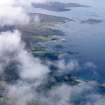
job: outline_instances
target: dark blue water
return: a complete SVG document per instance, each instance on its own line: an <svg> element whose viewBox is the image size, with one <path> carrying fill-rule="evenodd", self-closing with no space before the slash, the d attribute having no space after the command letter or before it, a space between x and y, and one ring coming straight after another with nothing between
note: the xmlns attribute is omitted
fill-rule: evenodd
<svg viewBox="0 0 105 105"><path fill-rule="evenodd" d="M50 11L42 9L32 9L33 12L43 13L56 16L61 16L69 18L71 18L75 21L73 22L69 22L62 25L59 25L56 27L64 31L66 34L64 37L66 41L63 43L65 47L65 49L69 49L69 51L79 52L78 53L78 55L74 56L73 54L73 58L77 60L80 64L80 66L82 66L86 64L84 63L88 63L92 66L94 66L93 68L91 67L88 69L83 68L85 67L81 67L81 70L77 71L73 71L73 74L79 77L80 78L88 80L95 80L99 82L105 82L105 55L104 57L105 51L105 28L104 30L105 24L105 14L104 16L105 9L105 5L104 7L105 2L104 0L98 1L100 0L87 0L89 1L83 0L61 0L60 2L70 3L68 2L78 3L89 6L90 7L84 8L86 7L75 8L71 8L71 11L59 12Z"/></svg>
<svg viewBox="0 0 105 105"><path fill-rule="evenodd" d="M71 43L76 46L74 46L74 49L78 51L80 56L79 57L78 59L83 63L87 62L91 62L95 64L96 66L96 68L94 71L91 67L91 70L81 71L83 73L80 73L81 77L88 79L94 79L100 82L105 82L105 69L104 71L105 65L105 56L104 58L105 50L105 32L104 28L105 26L105 22L104 17L105 17L103 13L104 13L104 8L105 8L103 4L105 3L105 1L102 1L93 0L82 3L84 4L90 5L90 7L88 8L81 8L72 10L71 13L67 13L72 15L67 16L70 17L74 17L76 20L76 22L68 24L66 24L68 28L63 29L67 32L68 35L67 36L68 43L70 38L72 40ZM86 20L87 19L98 19L102 21L99 24L98 22L94 23L93 24L88 22L83 23L79 22L82 20ZM69 42L68 45L69 46L70 44ZM91 72L90 74L88 73ZM82 0L80 1L82 2ZM66 27L65 25L64 27ZM95 73L93 72L95 71Z"/></svg>

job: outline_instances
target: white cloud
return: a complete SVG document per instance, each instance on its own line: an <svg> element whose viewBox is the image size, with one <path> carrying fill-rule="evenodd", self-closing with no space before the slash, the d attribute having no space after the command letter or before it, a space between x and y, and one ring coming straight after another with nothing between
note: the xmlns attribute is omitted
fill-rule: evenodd
<svg viewBox="0 0 105 105"><path fill-rule="evenodd" d="M9 103L7 104L14 105L22 105L20 104L25 105L27 105L31 100L32 102L33 94L31 90L30 86L18 84L16 85L9 85L8 87L8 91L7 95L8 93L7 98L10 100L6 101Z"/></svg>
<svg viewBox="0 0 105 105"><path fill-rule="evenodd" d="M95 64L92 62L86 62L84 65L85 68L96 69L97 68L96 64Z"/></svg>
<svg viewBox="0 0 105 105"><path fill-rule="evenodd" d="M87 105L104 105L105 103L105 96L97 94L92 94L88 96L89 100L86 104Z"/></svg>
<svg viewBox="0 0 105 105"><path fill-rule="evenodd" d="M35 58L25 49L25 45L23 41L21 39L21 34L19 31L15 30L14 32L6 32L0 33L0 75L2 75L6 66L10 63L15 60L15 61L19 62L18 69L19 74L20 78L14 85L10 84L6 85L7 90L6 95L8 99L7 101L7 105L28 105L29 103L33 103L36 105L74 105L72 100L75 98L80 98L80 97L88 99L88 101L86 101L86 105L104 105L105 101L105 97L101 95L98 93L94 93L93 89L94 90L95 90L97 85L95 82L87 82L79 83L81 84L75 86L71 86L66 84L64 84L57 86L52 87L51 89L45 92L43 88L41 93L37 91L43 84L44 83L48 73L49 73L49 70L47 66L43 65L39 59ZM27 3L26 0L1 0L0 3L0 23L2 26L5 25L9 25L26 24L28 23L30 19L26 11L25 12L25 7L30 6L31 3L46 2L46 0L27 0ZM59 68L60 72L65 72L65 68L71 71L79 69L81 67L78 61L76 60L72 60L68 63L66 64L63 60L56 63ZM96 68L96 67L93 63L87 62L84 66L88 68ZM40 21L38 17L37 18L36 16L35 21ZM27 80L32 82L28 83Z"/></svg>
<svg viewBox="0 0 105 105"><path fill-rule="evenodd" d="M60 60L55 63L55 67L56 65L59 69L58 72L61 73L66 73L71 72L77 70L78 70L82 67L81 66L78 61L79 60L73 59L72 58L69 62L65 62L65 60Z"/></svg>
<svg viewBox="0 0 105 105"><path fill-rule="evenodd" d="M24 79L32 79L39 78L43 77L44 74L47 74L45 73L49 71L47 67L41 64L40 60L33 58L32 55L30 55L27 51L23 50L19 53L18 57L18 61L19 60L21 64L20 69L22 70L20 75L22 75L20 76Z"/></svg>
<svg viewBox="0 0 105 105"><path fill-rule="evenodd" d="M28 0L31 1L33 3L43 3L49 1L47 0Z"/></svg>
<svg viewBox="0 0 105 105"><path fill-rule="evenodd" d="M2 75L4 71L6 66L8 66L9 63L11 63L11 61L15 61L19 62L18 69L17 69L20 76L21 77L16 84L12 85L12 84L5 85L6 89L6 97L9 99L6 102L11 105L21 105L22 102L22 105L28 105L29 102L32 102L32 100L37 93L38 92L33 93L34 90L30 87L33 86L36 92L37 85L38 86L42 83L40 82L44 82L44 78L46 77L49 70L47 66L43 65L39 59L35 58L25 49L25 45L23 41L21 39L21 35L19 31L15 30L14 32L9 32L11 31L1 33L0 36L0 75ZM26 80L31 81L35 81L31 83L33 84L27 84Z"/></svg>
<svg viewBox="0 0 105 105"><path fill-rule="evenodd" d="M3 25L8 25L21 24L24 25L22 24L27 24L29 21L29 17L22 6L16 1L18 0L3 0L1 1L0 2L0 23L3 27Z"/></svg>
<svg viewBox="0 0 105 105"><path fill-rule="evenodd" d="M9 5L12 5L16 2L13 0L4 0L0 1L0 3L1 6Z"/></svg>
<svg viewBox="0 0 105 105"><path fill-rule="evenodd" d="M53 103L53 105L55 104L56 105L70 105L70 101L72 93L72 91L73 87L65 84L62 84L62 85L52 88L52 90L50 90L48 94L49 100L49 102Z"/></svg>
<svg viewBox="0 0 105 105"><path fill-rule="evenodd" d="M20 44L18 43L21 43L21 35L20 34L17 30L13 32L14 33L7 31L9 32L2 32L0 35L0 54L1 54L6 51L13 51L18 50L19 47L20 49Z"/></svg>
<svg viewBox="0 0 105 105"><path fill-rule="evenodd" d="M11 60L12 59L14 59L20 63L19 70L20 68L20 74L21 78L26 79L34 79L44 77L42 76L49 72L48 68L45 66L41 64L41 61L35 58L33 58L33 56L25 50L24 45L24 44L21 40L21 35L17 30L13 32L7 32L1 33L0 38L0 55L1 59L5 60L6 63L8 60L8 64ZM10 54L14 54L14 56L12 56L12 58L8 56ZM0 66L2 67L2 64L5 62L1 62Z"/></svg>
<svg viewBox="0 0 105 105"><path fill-rule="evenodd" d="M28 7L28 10L30 6L31 8L31 4L34 3L40 3L48 1L46 0L4 0L0 1L0 22L1 26L8 25L15 25L22 24L20 25L28 24L30 20L30 16L28 14L26 10Z"/></svg>
<svg viewBox="0 0 105 105"><path fill-rule="evenodd" d="M23 24L21 25L26 24L29 22L29 18L27 14L25 14L24 10L20 7L13 7L10 6L6 7L0 7L0 23L2 26L5 25L12 25L17 24L15 25L19 24Z"/></svg>

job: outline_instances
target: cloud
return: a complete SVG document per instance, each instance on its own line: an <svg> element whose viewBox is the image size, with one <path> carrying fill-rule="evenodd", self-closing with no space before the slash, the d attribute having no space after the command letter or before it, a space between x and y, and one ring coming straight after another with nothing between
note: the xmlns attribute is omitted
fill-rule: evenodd
<svg viewBox="0 0 105 105"><path fill-rule="evenodd" d="M5 70L11 62L17 62L17 72L20 78L13 84L11 83L5 83L3 89L5 89L4 96L6 105L57 105L76 105L75 102L79 101L80 103L85 101L85 105L105 105L103 104L104 102L105 96L101 95L95 91L97 86L97 83L93 82L82 82L74 86L68 85L65 83L63 83L59 85L55 85L51 88L46 90L45 88L46 82L47 82L49 78L47 78L49 72L50 72L49 68L45 65L41 63L40 59L34 57L29 53L25 47L25 43L23 42L21 38L21 34L18 30L14 30L13 32L9 31L0 33L0 77L5 75ZM1 26L8 25L16 25L20 24L22 25L26 24L30 21L30 17L27 13L26 8L31 6L31 3L44 2L47 0L27 0L27 3L26 0L3 0L1 1L0 2L0 22ZM61 60L57 62L58 69L59 67L59 72L69 72L66 70L72 71L77 70L81 68L81 66L77 60L72 60L68 63L67 63L63 60ZM84 65L86 68L90 68L94 69L97 67L92 63L89 62ZM39 17L35 17L35 21L38 22L36 21L40 22ZM0 87L1 89L1 85L0 83Z"/></svg>
<svg viewBox="0 0 105 105"><path fill-rule="evenodd" d="M96 69L97 68L96 64L95 64L92 62L86 62L84 65L84 67L88 69L88 68L92 69Z"/></svg>
<svg viewBox="0 0 105 105"><path fill-rule="evenodd" d="M80 100L84 99L84 96L86 99L90 99L85 103L88 105L88 104L91 105L92 101L93 103L94 101L94 105L97 105L95 101L94 100L96 99L99 104L100 102L100 95L92 92L95 88L96 87L96 83L92 82L83 82L78 85L72 86L68 85L64 83L60 85L54 86L46 91L46 89L42 89L39 91L37 90L43 87L44 83L46 83L46 79L50 79L48 78L46 78L50 70L45 65L41 64L41 62L39 59L35 58L25 49L25 45L23 41L21 39L21 33L17 30L13 31L15 32L4 32L0 34L0 56L1 58L0 65L2 68L2 72L4 72L4 70L5 66L9 64L10 62L15 60L15 61L19 62L18 68L19 72L20 78L15 84L9 84L5 85L6 90L6 94L5 97L9 100L6 100L7 105L26 105L30 104L47 105L74 105L75 102L75 98L77 98L76 100ZM73 66L78 64L71 62L73 63L69 63L71 66L68 67L72 69L76 68ZM99 98L90 98L91 96L95 97L95 95L99 95ZM104 98L102 95L102 99L104 99ZM59 67L63 68L62 66ZM32 81L30 82L27 81Z"/></svg>
<svg viewBox="0 0 105 105"><path fill-rule="evenodd" d="M32 102L33 94L29 86L24 85L20 84L16 84L18 85L9 85L8 88L7 98L10 99L6 102L10 105L14 105L12 104L17 105L22 105L20 104L24 105L27 105L31 100Z"/></svg>
<svg viewBox="0 0 105 105"><path fill-rule="evenodd" d="M66 85L65 84L57 87L55 87L49 91L44 94L42 92L38 92L37 89L38 88L34 86L29 84L19 83L16 85L8 85L7 91L8 91L6 95L7 99L8 97L7 103L10 105L22 105L20 104L24 105L28 105L30 102L30 105L33 103L33 104L44 105L69 105L70 94L71 88L70 86Z"/></svg>
<svg viewBox="0 0 105 105"><path fill-rule="evenodd" d="M15 51L16 53L19 47L20 47L18 43L20 43L20 35L18 31L13 32L15 33L8 32L4 32L0 34L0 69L1 67L0 72L2 73L4 69L5 66L9 64L7 63L11 63L9 62L13 60L14 59L16 58L14 57L13 57L15 53Z"/></svg>
<svg viewBox="0 0 105 105"><path fill-rule="evenodd" d="M70 61L66 63L64 60L59 60L57 63L57 65L60 71L59 72L69 72L80 69L80 65L78 61L79 60L71 59ZM65 71L65 70L66 70L67 71Z"/></svg>
<svg viewBox="0 0 105 105"><path fill-rule="evenodd" d="M29 21L30 20L28 15L24 8L23 6L22 8L22 4L19 2L16 1L18 0L2 0L4 1L0 1L0 23L2 26L7 25L12 25L16 24L15 25L20 24L24 25L22 24L27 24Z"/></svg>
<svg viewBox="0 0 105 105"><path fill-rule="evenodd" d="M104 105L105 103L105 96L97 94L92 94L88 96L89 101L85 104L87 105Z"/></svg>
<svg viewBox="0 0 105 105"><path fill-rule="evenodd" d="M34 3L45 2L48 0L26 0L28 1L24 0L4 0L0 1L0 24L1 26L10 25L20 25L18 24L22 25L27 24L30 22L30 17L27 11L27 9L30 9L31 8L31 4Z"/></svg>
<svg viewBox="0 0 105 105"><path fill-rule="evenodd" d="M65 84L61 84L63 85L57 86L52 88L52 90L50 90L48 94L49 100L49 102L53 103L53 105L55 104L56 105L70 105L70 100L72 93L72 91L73 87Z"/></svg>
<svg viewBox="0 0 105 105"><path fill-rule="evenodd" d="M104 105L105 100L105 96L99 94L94 91L96 88L97 84L93 82L85 82L78 84L80 85L72 86L64 84L56 86L55 86L49 90L48 88L48 91L43 90L40 92L37 91L39 87L36 87L34 84L36 83L29 84L25 84L24 82L16 85L9 85L7 89L8 89L7 95L8 99L7 103L10 105L22 105L20 104L27 105L35 104L42 105L77 105L76 102L80 103L79 105L83 104L84 102L84 105Z"/></svg>
<svg viewBox="0 0 105 105"><path fill-rule="evenodd" d="M30 3L43 3L48 1L50 0L28 0L32 2Z"/></svg>
<svg viewBox="0 0 105 105"><path fill-rule="evenodd" d="M34 58L25 48L25 44L24 43L21 39L21 34L18 30L14 30L13 32L8 31L6 32L2 32L0 35L0 76L4 77L2 76L5 74L5 70L8 65L12 62L18 62L17 67L18 72L17 72L20 78L14 83L16 84L8 84L4 85L3 89L5 89L6 93L4 97L9 99L7 100L6 101L7 105L21 105L22 102L22 105L28 105L29 102L33 102L34 98L37 93L36 91L38 86L40 86L40 84L42 84L46 81L44 81L47 76L47 75L49 72L49 70L47 66L43 65L39 59L38 58ZM29 83L26 81L32 81L32 83L27 84ZM13 71L12 71L10 75L11 77ZM0 87L1 89L1 84ZM35 92L34 90L35 88ZM40 94L39 95L40 97Z"/></svg>
<svg viewBox="0 0 105 105"><path fill-rule="evenodd" d="M40 60L38 59L32 58L34 57L27 52L28 51L23 50L19 53L18 58L18 59L21 64L21 66L19 67L22 71L21 70L21 74L20 74L23 79L32 79L44 77L42 76L47 73L48 72L49 72L48 68L46 66L42 65Z"/></svg>
<svg viewBox="0 0 105 105"><path fill-rule="evenodd" d="M14 7L8 6L10 7L0 7L0 23L2 26L5 25L12 25L17 24L15 25L22 24L20 25L27 24L29 22L29 18L27 14L25 14L24 10L20 7Z"/></svg>
<svg viewBox="0 0 105 105"><path fill-rule="evenodd" d="M21 35L19 31L15 30L14 32L5 32L1 33L0 38L0 54L1 60L0 64L1 68L5 65L6 67L6 64L10 63L13 59L14 60L18 62L19 62L19 64L18 69L20 70L20 74L21 78L26 79L33 79L40 78L45 74L49 72L48 68L40 63L42 62L36 58L32 58L34 57L29 53L27 51L25 48L25 46L21 39ZM1 71L3 71L2 68ZM10 56L11 55L13 56Z"/></svg>

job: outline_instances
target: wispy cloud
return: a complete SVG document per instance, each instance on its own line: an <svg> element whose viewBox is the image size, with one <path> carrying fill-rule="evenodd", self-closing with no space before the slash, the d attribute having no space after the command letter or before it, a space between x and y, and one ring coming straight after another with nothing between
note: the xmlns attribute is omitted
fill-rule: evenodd
<svg viewBox="0 0 105 105"><path fill-rule="evenodd" d="M54 86L50 89L45 89L43 85L47 82L49 78L48 77L49 72L51 71L46 65L42 64L40 59L34 57L29 53L25 47L25 43L23 42L21 38L21 33L17 30L12 31L14 32L9 31L0 33L0 76L1 78L5 74L5 70L11 62L19 62L16 65L19 77L17 81L13 84L11 83L7 83L3 85L5 90L5 94L3 94L5 99L5 101L4 101L6 105L77 105L74 103L81 100L83 102L85 98L85 105L104 105L105 101L104 102L105 97L94 91L92 90L95 90L97 86L97 83L93 82L82 82L79 84L74 86L68 85L65 83L59 84L61 85ZM28 23L30 20L30 18L25 9L25 7L30 6L32 2L45 2L45 0L18 0L4 0L0 1L0 22L1 26L8 25L15 25L19 24L23 25ZM82 67L81 66L77 60L72 60L68 63L64 63L66 62L63 60L59 60L56 65L58 66L59 70L60 71L56 73L63 72L61 73L68 72L64 70L66 69L70 70L68 71L78 70ZM84 63L84 68L91 68L95 69L96 67L97 66L93 63L89 62L85 64ZM39 21L37 16L35 21Z"/></svg>
<svg viewBox="0 0 105 105"><path fill-rule="evenodd" d="M3 27L3 25L9 25L20 24L24 25L22 24L27 24L29 21L29 17L22 6L20 4L19 6L16 0L2 0L4 1L0 1L0 23Z"/></svg>

